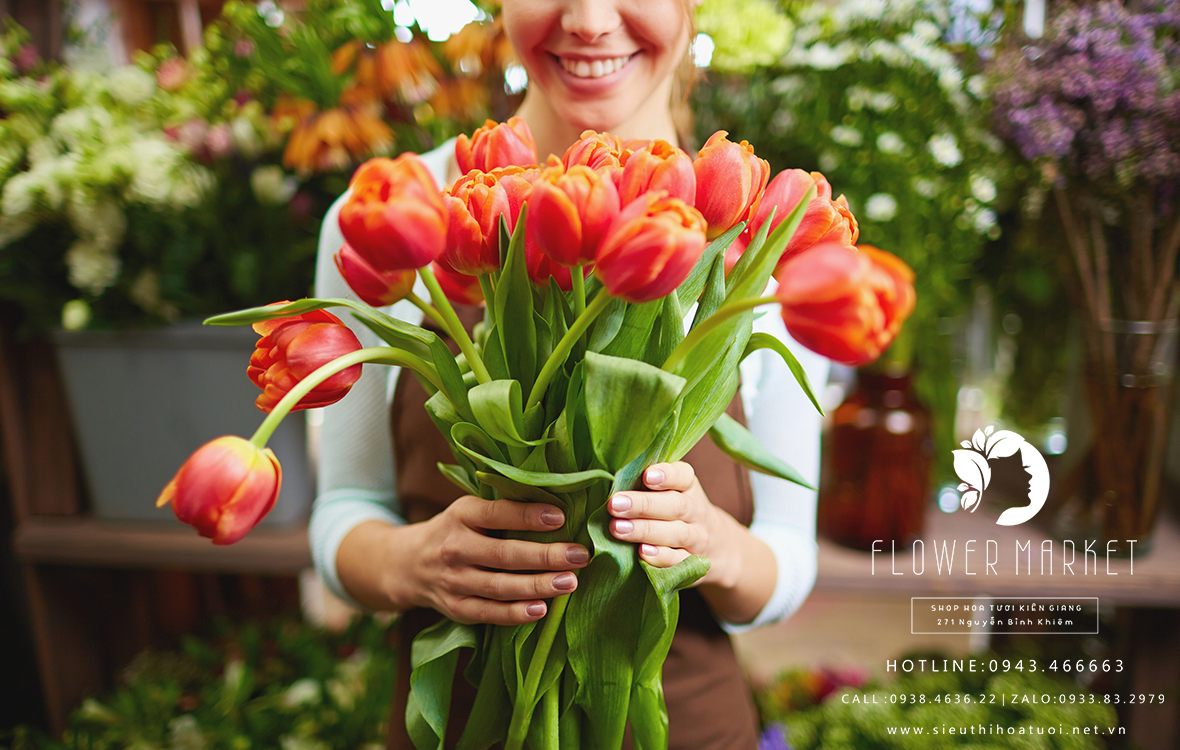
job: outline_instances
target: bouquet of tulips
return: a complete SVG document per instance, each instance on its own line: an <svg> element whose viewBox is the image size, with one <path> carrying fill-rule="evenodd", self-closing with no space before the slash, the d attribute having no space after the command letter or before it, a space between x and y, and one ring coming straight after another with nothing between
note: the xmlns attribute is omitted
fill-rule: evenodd
<svg viewBox="0 0 1180 750"><path fill-rule="evenodd" d="M892 255L856 243L856 220L820 174L788 169L769 181L769 165L747 145L714 133L695 158L664 141L633 142L589 131L563 155L539 167L527 125L515 118L457 139L456 156L464 176L441 192L415 155L374 159L358 168L338 221L347 242L336 257L339 270L360 299L304 299L218 316L211 324L253 324L261 337L248 374L263 389L257 405L269 414L253 438L223 437L201 447L159 497L216 544L240 539L275 502L282 472L265 443L279 420L291 410L327 405L345 396L365 363L398 365L413 370L431 395L425 407L452 447L455 463L438 467L462 491L490 500L501 498L551 503L565 510L566 524L558 532L519 535L537 541L577 541L593 552L574 593L553 599L543 620L518 626L472 626L444 620L415 639L407 727L418 748L442 748L459 648L475 649L465 676L479 691L460 748L618 748L629 720L637 749L666 748L668 731L660 674L678 618L678 591L706 573L709 561L693 556L669 569L651 567L608 531L607 497L636 486L645 466L679 459L708 432L719 447L748 468L802 483L800 476L724 412L737 390L739 362L761 348L783 357L814 404L815 398L798 361L778 337L751 331L756 306L779 304L788 330L803 344L842 362L874 360L889 343L914 305L911 271ZM377 310L405 297L459 345L457 357L437 334ZM366 349L328 307L346 308L388 345ZM451 301L485 304L484 319L469 336ZM418 278L430 293L427 301L412 292ZM774 296L764 296L773 273L779 282Z"/></svg>

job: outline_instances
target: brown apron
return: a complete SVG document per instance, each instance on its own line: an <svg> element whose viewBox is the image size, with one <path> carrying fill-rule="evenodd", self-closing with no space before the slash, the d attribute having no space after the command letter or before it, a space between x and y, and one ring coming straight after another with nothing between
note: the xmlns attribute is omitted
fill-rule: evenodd
<svg viewBox="0 0 1180 750"><path fill-rule="evenodd" d="M681 591L679 621L663 671L663 683L670 725L669 750L753 750L757 744L757 718L748 686L729 639L696 589ZM420 522L436 514L457 497L460 491L437 471L436 463L455 461L445 441L423 407L428 394L412 374L403 369L396 388L391 413L397 495L405 518L411 523ZM710 440L702 440L683 458L693 466L701 484L711 501L748 527L753 519L753 502L748 473L721 452ZM405 711L409 691L410 645L417 633L440 618L436 611L422 608L406 611L399 621L399 668L388 738L388 750L414 750L405 728ZM454 748L476 692L460 675L467 659L461 658L459 673L455 679L446 746ZM456 309L468 330L483 316L482 308L458 305ZM740 396L736 395L726 412L745 423Z"/></svg>

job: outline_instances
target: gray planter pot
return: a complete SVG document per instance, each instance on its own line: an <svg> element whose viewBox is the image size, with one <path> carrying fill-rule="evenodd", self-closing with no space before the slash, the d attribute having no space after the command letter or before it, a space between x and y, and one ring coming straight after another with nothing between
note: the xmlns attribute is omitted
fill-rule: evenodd
<svg viewBox="0 0 1180 750"><path fill-rule="evenodd" d="M249 327L216 327L185 323L157 330L126 332L57 332L55 339L93 509L99 518L177 523L171 510L154 508L158 494L192 452L210 439L227 434L249 437L266 416L252 404L259 392L245 375L257 336ZM286 418L269 442L283 468L281 495L262 525L279 526L298 524L307 517L314 491L306 447L305 419L298 412Z"/></svg>

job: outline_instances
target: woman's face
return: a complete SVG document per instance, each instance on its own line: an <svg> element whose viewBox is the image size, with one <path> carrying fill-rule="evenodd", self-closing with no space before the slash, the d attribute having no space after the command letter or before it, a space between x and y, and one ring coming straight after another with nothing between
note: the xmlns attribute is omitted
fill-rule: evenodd
<svg viewBox="0 0 1180 750"><path fill-rule="evenodd" d="M577 129L611 130L653 105L667 110L672 75L687 49L689 29L685 0L503 0L502 16L508 36L529 77L529 85L538 87L558 116Z"/></svg>

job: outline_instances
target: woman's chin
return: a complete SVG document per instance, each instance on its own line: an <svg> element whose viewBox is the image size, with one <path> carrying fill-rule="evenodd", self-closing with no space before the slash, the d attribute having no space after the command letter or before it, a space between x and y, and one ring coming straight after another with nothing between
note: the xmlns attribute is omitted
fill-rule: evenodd
<svg viewBox="0 0 1180 750"><path fill-rule="evenodd" d="M630 113L626 112L625 107L613 102L592 102L581 101L564 103L560 110L561 117L578 131L593 130L597 132L608 132L615 133Z"/></svg>

